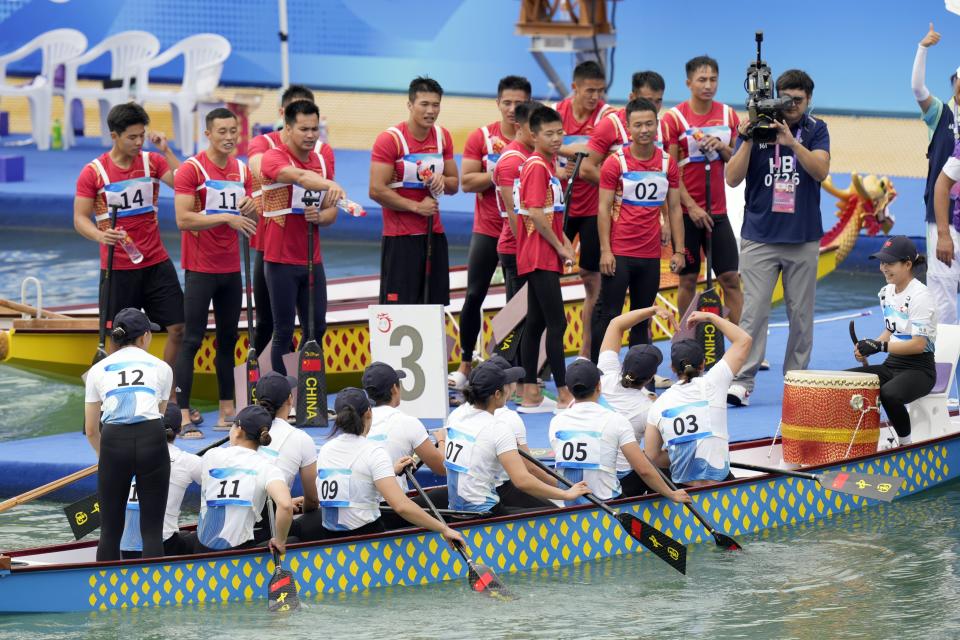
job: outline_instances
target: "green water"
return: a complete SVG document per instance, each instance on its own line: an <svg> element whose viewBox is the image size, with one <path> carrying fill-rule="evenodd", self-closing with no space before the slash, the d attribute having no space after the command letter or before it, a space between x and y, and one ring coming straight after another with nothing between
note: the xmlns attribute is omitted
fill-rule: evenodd
<svg viewBox="0 0 960 640"><path fill-rule="evenodd" d="M470 592L463 581L420 587L378 589L362 594L338 595L307 603L303 611L288 617L269 616L262 603L86 614L0 616L0 638L162 638L166 640L228 637L237 639L285 637L372 638L799 638L960 638L960 608L954 603L960 591L960 541L957 534L960 515L960 482L927 493L863 512L740 538L744 554L723 553L709 543L690 547L687 578L679 575L648 554L615 558L574 567L500 576L520 598L508 604L489 600ZM90 245L70 233L0 233L0 296L18 299L20 278L35 274L43 280L47 304L89 302L97 279L97 265ZM79 384L43 378L0 366L0 441L78 429L83 395ZM60 503L36 502L0 515L0 550L71 540ZM838 272L819 283L815 310L818 317L876 305L876 292L883 282L873 274ZM378 262L377 245L324 244L328 277L368 274ZM451 249L453 265L466 259L464 249ZM771 322L785 321L783 308L776 307ZM168 239L167 245L176 260L178 247Z"/></svg>

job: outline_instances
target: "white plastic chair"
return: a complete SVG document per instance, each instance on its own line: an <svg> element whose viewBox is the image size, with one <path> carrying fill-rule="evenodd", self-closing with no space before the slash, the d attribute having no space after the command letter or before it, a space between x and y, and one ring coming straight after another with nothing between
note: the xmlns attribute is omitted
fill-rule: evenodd
<svg viewBox="0 0 960 640"><path fill-rule="evenodd" d="M141 104L147 101L168 102L171 106L175 134L181 154L192 155L194 151L196 117L194 113L198 102L212 97L212 93L218 86L224 63L231 53L231 44L223 36L208 33L191 36L178 42L152 60L140 65L137 76L136 98ZM180 89L176 91L151 90L149 86L149 71L165 64L182 55L184 59L184 71Z"/></svg>
<svg viewBox="0 0 960 640"><path fill-rule="evenodd" d="M55 89L54 93L62 93L67 115L74 99L94 99L98 101L99 107L101 131L101 142L105 145L111 145L111 139L107 121L107 115L112 107L132 100L131 78L135 76L140 65L154 58L160 50L160 43L153 34L143 31L125 31L108 37L82 55L65 63L64 87L62 91ZM78 86L77 76L78 68L95 60L108 53L111 58L110 80L121 81L121 86L115 88L89 87L82 88ZM76 142L73 127L65 123L64 128L64 147L68 148Z"/></svg>
<svg viewBox="0 0 960 640"><path fill-rule="evenodd" d="M935 351L935 360L937 367L937 380L930 394L907 405L911 423L911 440L916 441L939 437L948 433L951 427L947 401L955 380L958 360L960 356L960 325L946 324L938 324Z"/></svg>
<svg viewBox="0 0 960 640"><path fill-rule="evenodd" d="M56 29L43 33L14 51L0 57L0 96L24 97L29 100L33 138L39 150L48 150L50 145L51 109L54 74L58 66L80 55L86 49L87 40L83 33L73 29ZM9 85L6 81L6 71L7 65L25 58L38 50L42 53L41 72L30 84L22 86Z"/></svg>

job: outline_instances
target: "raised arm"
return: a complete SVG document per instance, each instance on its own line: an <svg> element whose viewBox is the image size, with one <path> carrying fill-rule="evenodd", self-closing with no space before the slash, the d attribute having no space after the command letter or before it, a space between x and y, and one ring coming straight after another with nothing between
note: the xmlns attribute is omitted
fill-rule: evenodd
<svg viewBox="0 0 960 640"><path fill-rule="evenodd" d="M656 315L668 321L675 327L677 321L672 313L663 307L655 306L633 310L615 317L610 321L601 344L600 352L609 351L619 352L622 342L623 334L635 325Z"/></svg>
<svg viewBox="0 0 960 640"><path fill-rule="evenodd" d="M931 22L927 33L918 44L911 76L911 88L914 96L923 113L927 112L934 100L925 83L925 75L926 59L928 47L936 45L942 36L934 30L933 22Z"/></svg>
<svg viewBox="0 0 960 640"><path fill-rule="evenodd" d="M749 353L752 343L752 337L740 327L726 319L722 318L716 314L707 312L695 311L688 316L687 323L691 327L704 322L709 322L715 325L721 332L725 338L731 342L722 359L729 367L735 376L743 365Z"/></svg>

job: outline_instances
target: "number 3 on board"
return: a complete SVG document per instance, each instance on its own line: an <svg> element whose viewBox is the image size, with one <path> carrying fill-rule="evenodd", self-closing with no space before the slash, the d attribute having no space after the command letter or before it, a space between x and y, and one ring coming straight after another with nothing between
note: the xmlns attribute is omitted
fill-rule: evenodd
<svg viewBox="0 0 960 640"><path fill-rule="evenodd" d="M442 305L378 305L369 307L370 348L373 361L382 361L405 373L405 377L401 381L401 407L405 413L421 418L445 418L449 404L446 380L447 374L447 339Z"/></svg>

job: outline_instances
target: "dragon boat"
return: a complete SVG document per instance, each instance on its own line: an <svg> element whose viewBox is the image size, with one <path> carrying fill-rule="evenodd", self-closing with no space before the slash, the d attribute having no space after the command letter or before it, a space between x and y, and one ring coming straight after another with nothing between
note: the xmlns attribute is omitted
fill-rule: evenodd
<svg viewBox="0 0 960 640"><path fill-rule="evenodd" d="M266 548L141 560L95 562L96 540L75 543L13 551L0 556L0 612L84 611L240 602L266 598L266 587L275 566ZM379 534L287 546L283 566L294 573L302 598L308 601L343 592L357 592L389 586L412 586L460 579L468 573L464 561L435 534L421 529L405 529ZM590 504L464 522L454 525L467 539L473 557L502 575L582 563L625 554L646 553L651 560L643 571L670 571L605 512ZM688 489L695 503L718 530L732 536L750 535L766 529L787 527L877 507L876 499L830 490L813 481L773 474L738 471L739 478L708 487ZM897 501L937 486L960 476L960 424L952 422L943 435L902 447L852 458L842 462L803 468L808 472L887 474L903 481ZM686 508L654 495L610 501L610 507L636 516L684 545L702 543L713 538ZM780 461L781 447L767 439L731 445L732 462L774 466ZM697 573L695 553L687 563L687 573Z"/></svg>

